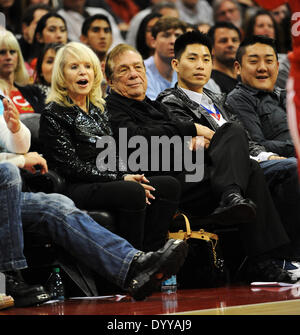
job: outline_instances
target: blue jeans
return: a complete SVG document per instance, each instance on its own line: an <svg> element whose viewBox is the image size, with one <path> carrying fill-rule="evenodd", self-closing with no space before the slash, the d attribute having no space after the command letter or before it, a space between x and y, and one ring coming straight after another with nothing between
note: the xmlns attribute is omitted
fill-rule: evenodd
<svg viewBox="0 0 300 335"><path fill-rule="evenodd" d="M127 241L104 228L83 212L76 208L72 200L60 194L50 194L21 192L22 181L19 173L19 169L9 163L0 163L0 211L1 215L0 226L0 271L4 271L21 269L27 266L26 260L23 254L23 230L27 232L32 231L51 238L56 244L64 248L73 256L84 263L93 270L124 289L126 277L133 257L139 250L135 249Z"/></svg>
<svg viewBox="0 0 300 335"><path fill-rule="evenodd" d="M272 196L274 202L283 224L291 241L295 255L300 256L300 191L298 177L297 162L296 158L289 158L282 160L273 160L261 162L260 165L264 172L265 178Z"/></svg>

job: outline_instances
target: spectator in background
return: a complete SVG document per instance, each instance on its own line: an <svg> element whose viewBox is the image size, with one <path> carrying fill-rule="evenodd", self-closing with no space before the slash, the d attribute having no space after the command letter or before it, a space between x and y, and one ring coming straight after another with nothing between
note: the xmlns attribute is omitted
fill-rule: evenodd
<svg viewBox="0 0 300 335"><path fill-rule="evenodd" d="M278 27L276 22L271 13L265 10L259 10L253 15L252 15L246 25L244 38L249 38L254 35L263 35L273 39L276 41L276 47L279 52L280 45L278 45L279 41L278 40Z"/></svg>
<svg viewBox="0 0 300 335"><path fill-rule="evenodd" d="M278 25L279 25L283 22L286 17L290 16L290 10L287 4L288 3L285 3L269 11L272 13L272 14Z"/></svg>
<svg viewBox="0 0 300 335"><path fill-rule="evenodd" d="M292 50L292 44L291 23L291 13L290 9L287 4L287 3L284 4L270 11L276 22L278 27L279 33L279 43L283 49L287 52Z"/></svg>
<svg viewBox="0 0 300 335"><path fill-rule="evenodd" d="M101 63L105 62L107 52L108 52L112 44L112 31L110 23L108 19L105 15L101 14L96 14L89 17L83 22L80 39L81 41L91 47L92 49L97 55Z"/></svg>
<svg viewBox="0 0 300 335"><path fill-rule="evenodd" d="M32 53L32 48L34 33L38 22L41 17L49 12L52 9L48 5L40 4L35 4L37 5L32 5L27 8L24 13L22 20L22 36L18 40L22 53L25 62L31 62L30 56Z"/></svg>
<svg viewBox="0 0 300 335"><path fill-rule="evenodd" d="M88 7L94 7L103 9L110 13L115 20L122 35L125 39L124 35L128 34L127 33L128 27L128 23L124 22L124 20L117 14L113 11L111 6L110 6L106 0L88 0L85 2L85 6ZM133 3L137 6L138 10L137 13L140 10L139 3ZM131 1L133 0L129 0Z"/></svg>
<svg viewBox="0 0 300 335"><path fill-rule="evenodd" d="M10 31L0 32L0 87L5 94L10 98L20 113L28 113L41 112L39 99L34 95L28 85L29 83L29 77L19 45L16 39Z"/></svg>
<svg viewBox="0 0 300 335"><path fill-rule="evenodd" d="M97 14L102 14L108 17L112 30L113 42L113 46L123 42L124 40L121 34L115 19L109 12L104 9L100 8L92 7L85 6L86 0L75 0L77 1L69 0L62 0L62 8L57 11L65 19L67 26L68 32L68 36L70 41L80 41L81 30L84 20L89 16Z"/></svg>
<svg viewBox="0 0 300 335"><path fill-rule="evenodd" d="M83 22L82 29L82 33L80 39L81 41L91 47L92 49L97 55L101 63L102 72L104 72L105 62L107 53L111 46L113 41L111 25L108 19L105 15L101 14L96 14L89 17ZM104 77L101 84L101 86L103 97L105 97L107 93L107 83Z"/></svg>
<svg viewBox="0 0 300 335"><path fill-rule="evenodd" d="M162 15L159 13L150 13L142 20L141 24L137 33L136 43L137 49L141 54L144 60L145 59L146 59L153 55L154 53L153 43L152 28L154 25Z"/></svg>
<svg viewBox="0 0 300 335"><path fill-rule="evenodd" d="M213 3L214 22L223 21L230 22L236 26L238 28L239 28L243 36L243 18L241 9L237 1L235 0L214 0Z"/></svg>
<svg viewBox="0 0 300 335"><path fill-rule="evenodd" d="M46 98L50 90L51 84L52 72L55 59L57 51L63 46L63 44L57 43L50 43L45 45L38 57L35 72L35 78L33 86L40 92L35 94L38 94L40 105L45 104ZM40 109L41 110L45 109L42 106Z"/></svg>
<svg viewBox="0 0 300 335"><path fill-rule="evenodd" d="M5 15L6 23L6 29L12 32L16 35L18 35L22 33L21 23L22 19L23 11L22 7L21 0L0 0L0 12L1 12Z"/></svg>
<svg viewBox="0 0 300 335"><path fill-rule="evenodd" d="M218 22L209 30L208 34L212 42L213 69L211 76L220 88L221 92L228 93L235 87L238 82L236 69L234 65L235 61L236 53L241 40L241 34L239 29L230 22Z"/></svg>
<svg viewBox="0 0 300 335"><path fill-rule="evenodd" d="M38 22L35 31L33 39L33 46L32 60L29 65L35 70L37 58L43 48L45 44L52 43L60 43L65 44L68 40L68 34L66 22L62 16L55 12L50 12L41 17L41 18Z"/></svg>
<svg viewBox="0 0 300 335"><path fill-rule="evenodd" d="M169 16L179 18L179 13L177 8L176 3L175 3L171 1L164 1L166 2L162 2L155 4L152 8L152 12L155 13L159 13L163 16Z"/></svg>
<svg viewBox="0 0 300 335"><path fill-rule="evenodd" d="M151 100L155 100L159 93L168 88L174 86L177 80L177 74L172 70L171 61L174 56L174 44L177 38L186 31L186 24L177 18L171 17L161 17L154 25L152 28L154 55L145 60L146 74L147 74L148 86L146 94Z"/></svg>
<svg viewBox="0 0 300 335"><path fill-rule="evenodd" d="M138 13L131 19L130 23L126 37L126 43L135 47L136 47L137 32L138 32L141 23L144 18L149 14L154 11L160 13L160 11L170 8L170 3L173 7L176 2L176 0L151 0L151 6L148 7L142 10ZM157 5L161 5L158 9ZM177 17L178 15L178 10L176 16Z"/></svg>
<svg viewBox="0 0 300 335"><path fill-rule="evenodd" d="M266 36L275 40L276 45L276 49L278 53L279 67L279 71L276 85L281 88L285 89L289 73L290 67L287 51L285 43L281 43L279 33L278 25L274 18L270 12L262 9L260 9L252 16L250 18L247 25L245 30L245 34L244 38L249 38L254 35L261 35ZM289 31L287 31L287 34L291 35Z"/></svg>
<svg viewBox="0 0 300 335"><path fill-rule="evenodd" d="M196 24L199 22L207 23L212 25L214 21L213 16L213 10L210 4L205 0L177 0L176 3L177 8L179 13L179 18L183 21L190 24Z"/></svg>

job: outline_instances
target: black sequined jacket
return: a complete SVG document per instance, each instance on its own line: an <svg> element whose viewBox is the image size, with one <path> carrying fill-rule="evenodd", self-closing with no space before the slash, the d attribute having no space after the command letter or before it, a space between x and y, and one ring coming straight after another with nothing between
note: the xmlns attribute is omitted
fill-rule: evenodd
<svg viewBox="0 0 300 335"><path fill-rule="evenodd" d="M103 139L112 134L106 111L105 113L91 103L88 114L83 111L76 105L72 107L62 106L54 102L50 102L46 107L41 116L39 137L43 148L43 154L48 163L49 168L57 172L66 179L67 182L102 182L120 180L126 172L125 167L120 161L117 156L115 150L112 150L110 160L116 162L109 165L106 161L99 159L99 154L105 149L96 147L97 140ZM100 164L102 168L98 169ZM107 169L108 165L110 170Z"/></svg>

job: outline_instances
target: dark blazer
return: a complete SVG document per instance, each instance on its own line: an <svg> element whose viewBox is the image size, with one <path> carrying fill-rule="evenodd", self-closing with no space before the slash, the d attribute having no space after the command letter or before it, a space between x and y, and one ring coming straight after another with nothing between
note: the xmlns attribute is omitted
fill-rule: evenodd
<svg viewBox="0 0 300 335"><path fill-rule="evenodd" d="M166 137L170 139L177 135L181 140L181 146L170 147L170 157L177 157L182 154L182 151L186 145L184 136L192 137L196 136L196 128L193 121L188 120L182 121L175 118L162 103L153 101L146 97L143 101L139 101L122 96L113 91L106 98L106 105L111 123L114 136L119 142L119 128L125 128L127 132L127 138L129 139L137 135L144 139L147 143L147 164L141 164L135 172L142 173L147 173L147 175L154 175L170 174L170 171L179 174L175 168L173 159L169 160L170 166L168 171L164 170L162 161L164 162L162 150L158 151L153 145L152 139L156 138ZM128 148L127 158L136 151ZM159 166L154 170L152 162L159 162ZM157 157L153 159L152 151Z"/></svg>
<svg viewBox="0 0 300 335"><path fill-rule="evenodd" d="M178 120L171 114L169 112L167 108L159 102L153 101L146 97L143 101L139 101L122 96L113 91L106 97L106 107L108 111L114 135L117 136L119 128L123 127L127 129L129 138L136 135L144 136L146 139L150 140L151 136L166 136L171 137L175 135L184 136L196 136L196 128L193 121L188 120L182 121Z"/></svg>
<svg viewBox="0 0 300 335"><path fill-rule="evenodd" d="M226 103L240 119L250 134L253 140L264 146L267 150L282 156L288 157L295 156L294 146L291 138L287 120L286 107L286 95L285 91L280 91L268 92L256 89L241 83L239 83L233 91L228 94L226 101Z"/></svg>

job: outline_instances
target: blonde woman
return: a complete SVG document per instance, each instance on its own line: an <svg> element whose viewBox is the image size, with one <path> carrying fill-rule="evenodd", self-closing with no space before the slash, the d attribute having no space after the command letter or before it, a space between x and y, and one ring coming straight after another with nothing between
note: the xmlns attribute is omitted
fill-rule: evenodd
<svg viewBox="0 0 300 335"><path fill-rule="evenodd" d="M176 210L180 194L179 183L173 177L161 176L153 177L148 180L142 175L137 175L115 169L104 169L102 163L96 164L97 158L102 149L96 147L97 139L112 134L101 91L100 84L103 78L99 61L95 53L86 45L76 42L71 42L62 47L57 53L53 69L51 89L46 101L48 103L44 112L41 116L40 129L40 138L44 146L43 152L50 168L54 169L66 179L67 183L66 193L76 204L79 208L90 209L104 209L112 211L116 217L117 233L128 240L133 246L142 250L155 250L164 245L171 220ZM112 157L116 159L116 167L122 166L122 162L116 157Z"/></svg>
<svg viewBox="0 0 300 335"><path fill-rule="evenodd" d="M20 113L26 113L41 112L42 108L40 102L40 97L39 92L36 92L35 89L28 85L29 80L29 76L25 66L24 60L18 42L14 36L10 31L0 30L0 88L12 101Z"/></svg>

